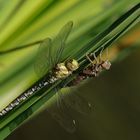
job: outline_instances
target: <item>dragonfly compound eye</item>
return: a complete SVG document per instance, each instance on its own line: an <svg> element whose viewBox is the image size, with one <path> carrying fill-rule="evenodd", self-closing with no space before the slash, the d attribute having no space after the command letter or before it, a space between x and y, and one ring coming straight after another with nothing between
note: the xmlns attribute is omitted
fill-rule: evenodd
<svg viewBox="0 0 140 140"><path fill-rule="evenodd" d="M56 65L55 74L56 78L65 78L66 77L70 74L68 70L64 64L65 63L60 63Z"/></svg>
<svg viewBox="0 0 140 140"><path fill-rule="evenodd" d="M111 65L110 61L106 60L108 61L104 61L104 63L102 63L102 67L106 70L109 70L111 66Z"/></svg>
<svg viewBox="0 0 140 140"><path fill-rule="evenodd" d="M66 63L66 68L67 66L68 70L73 71L77 70L79 68L79 64L78 63L75 59L71 59L70 61L69 59Z"/></svg>

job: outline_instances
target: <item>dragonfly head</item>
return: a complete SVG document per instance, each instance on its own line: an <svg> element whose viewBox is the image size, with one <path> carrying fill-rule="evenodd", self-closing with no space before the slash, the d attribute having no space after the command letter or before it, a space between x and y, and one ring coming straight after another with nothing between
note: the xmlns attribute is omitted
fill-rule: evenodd
<svg viewBox="0 0 140 140"><path fill-rule="evenodd" d="M104 70L109 70L111 66L111 62L107 60L105 61L101 64L102 68L106 69Z"/></svg>
<svg viewBox="0 0 140 140"><path fill-rule="evenodd" d="M69 71L74 71L78 69L79 68L79 64L78 64L77 60L73 59L69 59L71 60L66 61L66 66Z"/></svg>

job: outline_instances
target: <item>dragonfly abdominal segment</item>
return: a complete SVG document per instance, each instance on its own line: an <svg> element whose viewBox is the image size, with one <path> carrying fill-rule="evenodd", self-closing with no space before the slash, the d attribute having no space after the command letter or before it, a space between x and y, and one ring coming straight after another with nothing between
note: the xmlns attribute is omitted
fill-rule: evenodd
<svg viewBox="0 0 140 140"><path fill-rule="evenodd" d="M47 86L48 86L57 81L57 80L58 79L53 76L47 79L46 78L40 82L38 83L37 83L25 92L19 96L7 106L0 112L0 116L4 116L5 115L10 111L17 107L18 106L22 104L20 103L22 103L33 95L41 89L42 89Z"/></svg>

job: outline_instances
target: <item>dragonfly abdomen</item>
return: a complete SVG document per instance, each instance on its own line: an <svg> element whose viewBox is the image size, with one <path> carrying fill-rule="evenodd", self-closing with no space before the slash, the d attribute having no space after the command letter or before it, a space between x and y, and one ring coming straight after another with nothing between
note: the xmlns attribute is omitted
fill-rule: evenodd
<svg viewBox="0 0 140 140"><path fill-rule="evenodd" d="M24 101L28 99L37 92L43 88L50 85L51 83L52 85L55 81L59 80L53 76L48 79L46 79L38 83L37 83L25 92L18 97L7 106L0 112L0 116L4 116L5 115L12 110L17 107Z"/></svg>

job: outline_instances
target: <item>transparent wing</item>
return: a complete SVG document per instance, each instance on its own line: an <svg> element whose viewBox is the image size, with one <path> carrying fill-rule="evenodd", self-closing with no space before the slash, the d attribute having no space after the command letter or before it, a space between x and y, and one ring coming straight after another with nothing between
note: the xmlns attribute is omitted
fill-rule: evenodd
<svg viewBox="0 0 140 140"><path fill-rule="evenodd" d="M54 55L53 59L53 63L56 64L60 62L61 60L62 55L65 48L65 43L70 33L73 26L73 22L71 21L68 22L68 23L64 25L57 35L54 39L52 43L52 54L54 54L53 57Z"/></svg>
<svg viewBox="0 0 140 140"><path fill-rule="evenodd" d="M48 111L55 120L67 131L71 133L72 133L76 131L76 123L75 119L73 119L69 112L70 108L82 114L89 114L91 112L92 108L91 104L88 102L82 97L76 94L76 92L72 93L73 92L68 91L66 97L61 91L60 89L59 92L56 88L57 92L57 99L56 103L51 106L52 107L48 109ZM70 90L74 90L74 91L76 90L72 89Z"/></svg>
<svg viewBox="0 0 140 140"><path fill-rule="evenodd" d="M75 121L71 116L68 111L68 109L66 105L62 102L60 100L60 96L61 92L59 90L57 93L58 97L57 95L57 102L56 102L52 105L51 106L47 111L51 114L52 118L56 120L66 131L70 133L74 133L76 130L76 123Z"/></svg>
<svg viewBox="0 0 140 140"><path fill-rule="evenodd" d="M44 76L53 66L51 51L52 42L50 38L46 38L40 45L37 53L36 60L34 64L34 68L37 75L40 77Z"/></svg>
<svg viewBox="0 0 140 140"><path fill-rule="evenodd" d="M77 89L70 87L72 88L67 88L67 93L65 97L61 97L63 101L64 101L66 105L78 112L82 114L89 114L92 110L92 106L90 102L89 102L83 97L79 95L78 94L78 90L75 90Z"/></svg>
<svg viewBox="0 0 140 140"><path fill-rule="evenodd" d="M63 112L56 106L54 107L52 107L48 109L48 111L51 115L53 119L57 121L60 125L62 127L68 132L70 133L74 133L76 130L75 120L71 119L71 117ZM57 111L56 109L57 107Z"/></svg>
<svg viewBox="0 0 140 140"><path fill-rule="evenodd" d="M73 22L71 21L69 22L65 25L62 28L58 34L54 39L53 41L49 38L45 39L41 44L39 48L38 53L36 59L36 61L34 65L35 71L39 77L41 77L45 75L48 71L54 67L55 67L56 64L60 62L63 51L65 47L65 42L72 28L73 24Z"/></svg>

